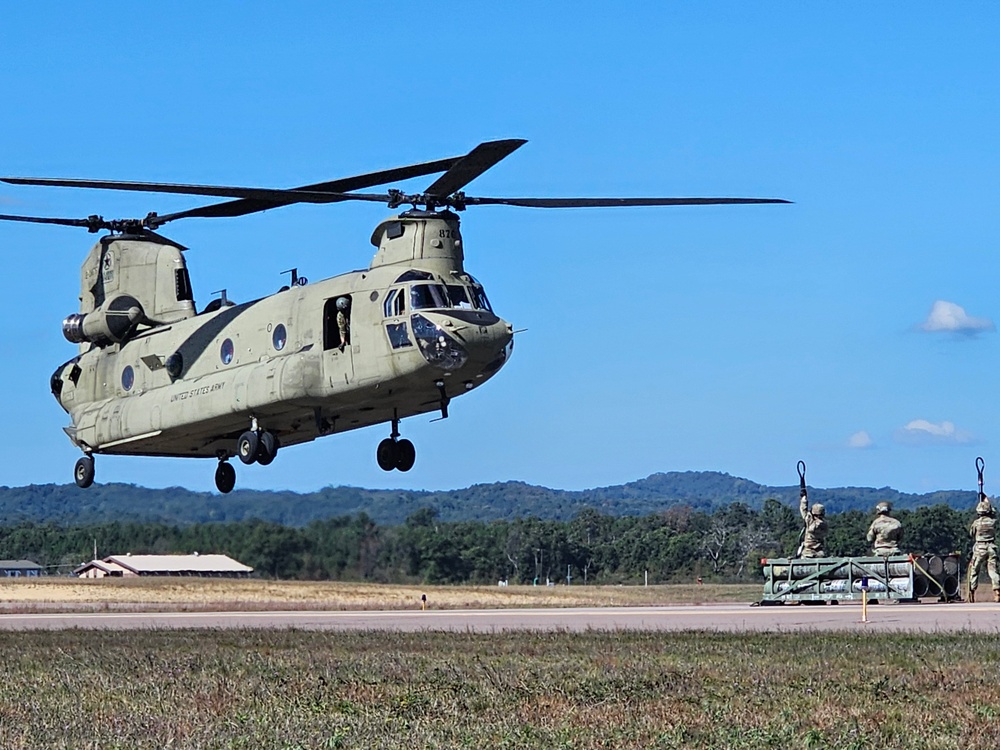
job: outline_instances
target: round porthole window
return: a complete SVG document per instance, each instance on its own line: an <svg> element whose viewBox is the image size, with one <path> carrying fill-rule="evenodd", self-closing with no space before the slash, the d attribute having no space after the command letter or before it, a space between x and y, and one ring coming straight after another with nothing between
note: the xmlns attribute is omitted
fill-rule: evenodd
<svg viewBox="0 0 1000 750"><path fill-rule="evenodd" d="M235 348L232 340L227 338L222 344L220 354L221 360L224 365L229 365L232 361L234 356Z"/></svg>
<svg viewBox="0 0 1000 750"><path fill-rule="evenodd" d="M283 324L279 324L274 327L272 338L272 342L275 350L280 351L284 348L287 340L287 334L285 326Z"/></svg>
<svg viewBox="0 0 1000 750"><path fill-rule="evenodd" d="M134 384L135 378L133 366L128 365L123 370L121 380L123 389L127 391L131 390Z"/></svg>

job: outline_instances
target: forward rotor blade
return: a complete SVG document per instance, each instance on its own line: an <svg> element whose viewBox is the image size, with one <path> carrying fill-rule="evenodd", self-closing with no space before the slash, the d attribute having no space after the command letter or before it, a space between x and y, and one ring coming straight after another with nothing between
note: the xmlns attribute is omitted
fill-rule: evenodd
<svg viewBox="0 0 1000 750"><path fill-rule="evenodd" d="M505 205L542 208L581 208L695 205L769 204L776 203L787 204L792 202L783 199L761 198L728 198L724 197L690 198L516 198L484 198L467 196L463 198L465 205Z"/></svg>
<svg viewBox="0 0 1000 750"><path fill-rule="evenodd" d="M425 194L432 196L446 197L460 190L470 182L509 155L527 141L523 139L509 139L482 143L460 159L443 175L425 190Z"/></svg>

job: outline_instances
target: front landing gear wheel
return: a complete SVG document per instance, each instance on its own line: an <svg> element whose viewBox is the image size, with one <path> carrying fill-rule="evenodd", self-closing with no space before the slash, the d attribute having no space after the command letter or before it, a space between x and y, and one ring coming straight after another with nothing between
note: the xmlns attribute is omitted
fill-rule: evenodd
<svg viewBox="0 0 1000 750"><path fill-rule="evenodd" d="M396 451L396 459L395 468L402 472L406 472L413 468L416 456L414 444L406 438L397 442L395 447Z"/></svg>
<svg viewBox="0 0 1000 750"><path fill-rule="evenodd" d="M257 460L259 444L259 438L257 433L253 431L245 431L239 438L237 444L237 455L243 463L248 465L253 463Z"/></svg>
<svg viewBox="0 0 1000 750"><path fill-rule="evenodd" d="M215 483L220 493L227 494L233 490L236 480L236 472L233 466L226 461L220 461L215 474Z"/></svg>
<svg viewBox="0 0 1000 750"><path fill-rule="evenodd" d="M396 468L397 460L397 442L391 438L386 438L378 444L376 457L379 467L385 471L390 471Z"/></svg>
<svg viewBox="0 0 1000 750"><path fill-rule="evenodd" d="M77 486L83 489L90 487L94 483L95 473L94 459L90 456L83 456L76 462L74 470L74 479Z"/></svg>

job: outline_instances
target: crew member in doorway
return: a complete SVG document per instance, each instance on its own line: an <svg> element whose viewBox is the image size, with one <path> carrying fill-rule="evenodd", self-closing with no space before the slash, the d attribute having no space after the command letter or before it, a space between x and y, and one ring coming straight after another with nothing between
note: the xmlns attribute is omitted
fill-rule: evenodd
<svg viewBox="0 0 1000 750"><path fill-rule="evenodd" d="M339 297L336 302L336 306L337 310L336 319L340 342L339 348L342 353L345 348L350 342L350 300L346 297Z"/></svg>
<svg viewBox="0 0 1000 750"><path fill-rule="evenodd" d="M891 504L887 502L879 502L876 507L876 517L873 521L867 533L867 540L873 544L873 551L875 555L883 557L902 554L899 545L903 537L903 529L900 521L890 516Z"/></svg>
<svg viewBox="0 0 1000 750"><path fill-rule="evenodd" d="M807 492L804 487L800 492L800 512L805 525L803 540L800 550L800 556L804 558L821 558L826 556L824 546L828 528L825 518L825 509L823 505L818 503L814 504L809 509Z"/></svg>
<svg viewBox="0 0 1000 750"><path fill-rule="evenodd" d="M973 550L968 572L969 602L975 602L975 591L978 586L980 573L984 562L992 585L995 602L1000 602L1000 576L997 569L997 552L995 527L996 523L995 511L987 496L981 492L979 502L976 507L977 517L970 527L970 532L973 542Z"/></svg>

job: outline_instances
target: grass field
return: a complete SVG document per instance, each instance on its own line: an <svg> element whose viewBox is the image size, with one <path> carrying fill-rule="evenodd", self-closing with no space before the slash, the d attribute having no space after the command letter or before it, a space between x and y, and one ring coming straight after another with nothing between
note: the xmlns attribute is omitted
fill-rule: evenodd
<svg viewBox="0 0 1000 750"><path fill-rule="evenodd" d="M80 579L53 577L37 579L7 579L0 582L0 611L116 609L132 611L174 609L184 611L251 611L291 609L336 610L419 609L424 594L431 608L446 609L471 608L641 606L684 603L751 602L760 598L763 585L593 586L513 586L505 587L443 586L404 586L352 583L184 578L132 578Z"/></svg>
<svg viewBox="0 0 1000 750"><path fill-rule="evenodd" d="M5 677L0 683L0 746L7 748L578 748L689 748L967 749L1000 747L1000 643L994 635L758 635L627 633L410 634L238 631L66 632L0 632Z"/></svg>

